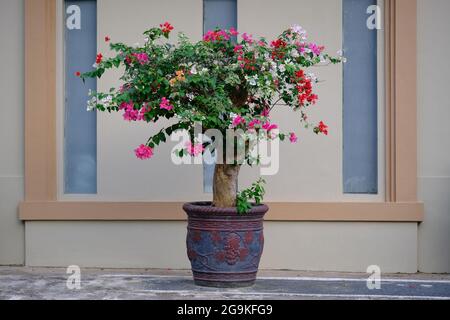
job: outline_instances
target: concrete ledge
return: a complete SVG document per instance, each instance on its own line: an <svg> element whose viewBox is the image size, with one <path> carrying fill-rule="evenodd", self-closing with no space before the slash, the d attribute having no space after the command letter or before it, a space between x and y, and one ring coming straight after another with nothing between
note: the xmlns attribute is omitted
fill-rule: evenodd
<svg viewBox="0 0 450 320"><path fill-rule="evenodd" d="M104 202L82 201L76 202L54 201L44 202L21 202L20 207L20 219L27 221L158 221L186 221L186 216L182 209L183 202ZM368 203L364 202L320 203L302 203L274 202L268 204L270 208L265 221L337 221L356 222L360 221L369 222L422 222L424 218L424 207L422 203Z"/></svg>

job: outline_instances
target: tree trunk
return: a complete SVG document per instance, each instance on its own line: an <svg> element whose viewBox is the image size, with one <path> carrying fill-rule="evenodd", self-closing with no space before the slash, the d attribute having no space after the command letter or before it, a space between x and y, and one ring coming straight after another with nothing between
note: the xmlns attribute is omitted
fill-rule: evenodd
<svg viewBox="0 0 450 320"><path fill-rule="evenodd" d="M214 176L213 187L213 206L221 208L232 208L236 207L237 189L237 180L240 169L240 165L220 164L216 164Z"/></svg>

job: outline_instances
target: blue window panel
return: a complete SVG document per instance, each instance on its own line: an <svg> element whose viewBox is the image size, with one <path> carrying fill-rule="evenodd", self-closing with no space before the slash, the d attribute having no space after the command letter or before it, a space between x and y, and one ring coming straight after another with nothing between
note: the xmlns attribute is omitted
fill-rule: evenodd
<svg viewBox="0 0 450 320"><path fill-rule="evenodd" d="M208 32L207 31L216 29L217 27L223 29L229 29L232 27L237 29L237 0L203 0L204 8L203 20L204 26L204 33Z"/></svg>
<svg viewBox="0 0 450 320"><path fill-rule="evenodd" d="M367 10L369 6L378 4L376 0L343 0L343 49L348 62L344 64L343 143L344 147L343 160L344 194L378 194L378 105L377 76L377 30L370 30L367 26L368 15Z"/></svg>
<svg viewBox="0 0 450 320"><path fill-rule="evenodd" d="M213 30L217 28L226 29L234 28L237 29L237 0L203 0L204 7L203 16L204 33L210 30ZM213 181L215 164L210 164L204 163L203 168L203 184L205 193L213 193Z"/></svg>
<svg viewBox="0 0 450 320"><path fill-rule="evenodd" d="M213 193L213 183L215 167L216 158L215 154L212 155L208 152L205 153L203 168L203 184L204 192L207 193Z"/></svg>
<svg viewBox="0 0 450 320"><path fill-rule="evenodd" d="M85 72L93 69L97 49L97 16L96 1L86 0L82 1L65 1L65 19L64 23L65 33L65 110L64 133L64 194L97 194L97 117L95 112L86 111L89 90L96 90L96 79L88 79L85 84L74 74L78 71Z"/></svg>

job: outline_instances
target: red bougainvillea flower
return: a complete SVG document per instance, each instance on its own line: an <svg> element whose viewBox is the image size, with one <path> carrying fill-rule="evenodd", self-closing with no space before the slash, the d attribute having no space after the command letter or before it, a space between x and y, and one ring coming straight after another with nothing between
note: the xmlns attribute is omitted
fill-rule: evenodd
<svg viewBox="0 0 450 320"><path fill-rule="evenodd" d="M303 70L300 70L295 73L296 77L300 79L304 78L305 75Z"/></svg>
<svg viewBox="0 0 450 320"><path fill-rule="evenodd" d="M277 39L277 40L271 42L271 47L279 49L277 48L285 48L287 45L287 43L281 39Z"/></svg>
<svg viewBox="0 0 450 320"><path fill-rule="evenodd" d="M75 76L78 77L82 76L81 75L81 74L78 70L76 73L75 71Z"/></svg>
<svg viewBox="0 0 450 320"><path fill-rule="evenodd" d="M148 146L141 144L136 150L135 148L135 153L137 158L142 160L149 159L153 156L153 149Z"/></svg>
<svg viewBox="0 0 450 320"><path fill-rule="evenodd" d="M103 59L103 56L100 52L98 55L97 53L96 60L96 64L100 64L101 63Z"/></svg>
<svg viewBox="0 0 450 320"><path fill-rule="evenodd" d="M272 53L272 59L274 60L279 59L283 59L285 55L285 53L284 51L287 45L287 44L284 40L280 39L275 40L277 41L272 41L271 43L271 47L274 49Z"/></svg>
<svg viewBox="0 0 450 320"><path fill-rule="evenodd" d="M168 36L170 33L174 28L169 22L165 22L164 24L160 24L160 27L162 31L165 36Z"/></svg>
<svg viewBox="0 0 450 320"><path fill-rule="evenodd" d="M300 70L295 73L295 75L297 79L294 80L298 82L296 88L298 91L298 97L299 105L305 107L306 103L311 104L315 104L319 97L315 94L313 94L312 87L312 81L311 79L306 77L304 71Z"/></svg>
<svg viewBox="0 0 450 320"><path fill-rule="evenodd" d="M108 42L112 39L108 36L105 36L104 40L105 38L105 42Z"/></svg>
<svg viewBox="0 0 450 320"><path fill-rule="evenodd" d="M329 131L328 133L328 126L323 123L323 121L321 121L318 126L318 127L315 128L314 131L316 134L322 133L326 135L328 135Z"/></svg>
<svg viewBox="0 0 450 320"><path fill-rule="evenodd" d="M226 40L226 41L230 40L230 36L226 31L222 30L218 30L214 31L210 30L207 32L206 32L203 38L203 41L208 42L217 42Z"/></svg>

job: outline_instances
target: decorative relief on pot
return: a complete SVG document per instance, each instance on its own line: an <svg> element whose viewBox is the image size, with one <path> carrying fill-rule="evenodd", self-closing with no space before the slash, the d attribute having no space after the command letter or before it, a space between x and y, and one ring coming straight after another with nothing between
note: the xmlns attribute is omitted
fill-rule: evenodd
<svg viewBox="0 0 450 320"><path fill-rule="evenodd" d="M197 230L188 230L187 241L187 251L188 257L192 264L194 270L198 271L202 270L225 271L229 269L232 270L234 266L247 270L258 269L259 259L263 249L263 235L262 230L240 232Z"/></svg>

